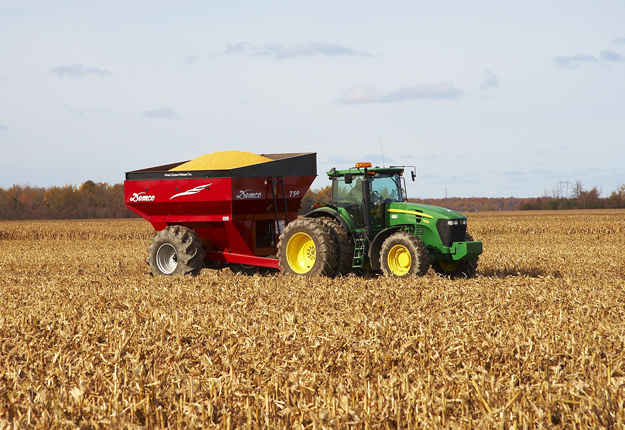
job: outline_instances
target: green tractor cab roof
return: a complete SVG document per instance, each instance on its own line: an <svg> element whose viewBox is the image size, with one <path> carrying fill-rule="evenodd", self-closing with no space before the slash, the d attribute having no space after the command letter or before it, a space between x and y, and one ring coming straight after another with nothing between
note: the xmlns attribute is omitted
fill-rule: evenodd
<svg viewBox="0 0 625 430"><path fill-rule="evenodd" d="M404 166L394 166L387 168L377 166L372 168L370 163L366 166L362 166L363 163L357 163L356 166L348 169L338 170L334 168L326 172L330 178L334 177L338 177L345 176L345 174L360 175L364 175L366 169L367 169L367 173L373 175L377 173L382 174L388 175L392 175L397 174L402 175L404 171Z"/></svg>

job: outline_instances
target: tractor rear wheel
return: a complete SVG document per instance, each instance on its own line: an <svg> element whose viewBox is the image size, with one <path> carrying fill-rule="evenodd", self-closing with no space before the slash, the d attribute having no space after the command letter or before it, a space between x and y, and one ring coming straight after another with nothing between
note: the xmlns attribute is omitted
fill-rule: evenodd
<svg viewBox="0 0 625 430"><path fill-rule="evenodd" d="M474 276L477 269L479 257L477 257L472 259L452 261L439 260L432 262L432 267L436 273L445 277L453 279L464 278L470 278ZM465 241L473 241L473 237L468 234L465 234Z"/></svg>
<svg viewBox="0 0 625 430"><path fill-rule="evenodd" d="M351 236L343 227L340 222L335 219L326 217L320 218L320 220L329 227L334 240L337 253L337 265L335 271L334 276L345 276L352 272L354 252L354 242Z"/></svg>
<svg viewBox="0 0 625 430"><path fill-rule="evenodd" d="M149 266L149 273L153 276L164 276L185 275L189 274L193 276L198 275L203 267L203 260L205 257L205 252L202 248L202 242L194 231L184 226L175 225L169 226L158 232L147 249L148 253L146 260Z"/></svg>
<svg viewBox="0 0 625 430"><path fill-rule="evenodd" d="M278 246L278 258L281 269L285 274L309 276L321 275L326 276L333 276L337 262L337 252L329 227L319 220L310 218L299 218L289 223L281 234Z"/></svg>
<svg viewBox="0 0 625 430"><path fill-rule="evenodd" d="M426 247L420 239L408 232L404 231L400 231L391 235L383 242L380 254L380 266L385 276L399 277L422 276L426 274L430 265L429 253Z"/></svg>

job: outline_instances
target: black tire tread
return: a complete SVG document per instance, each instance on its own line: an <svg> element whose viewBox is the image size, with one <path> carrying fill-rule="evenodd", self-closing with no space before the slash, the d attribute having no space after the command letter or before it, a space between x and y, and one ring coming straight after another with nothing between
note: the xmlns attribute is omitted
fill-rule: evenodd
<svg viewBox="0 0 625 430"><path fill-rule="evenodd" d="M417 237L411 233L406 231L400 231L393 234L386 239L382 245L380 253L380 267L385 276L393 277L397 277L388 266L388 254L391 248L396 244L400 243L409 249L416 259L416 264L413 264L408 272L400 277L421 276L426 274L430 266L430 262L429 253L424 243Z"/></svg>
<svg viewBox="0 0 625 430"><path fill-rule="evenodd" d="M335 219L327 217L323 217L319 219L330 228L335 244L337 252L337 263L334 276L346 276L353 271L354 242L353 239L347 232L340 223L340 222Z"/></svg>
<svg viewBox="0 0 625 430"><path fill-rule="evenodd" d="M463 278L467 279L475 276L477 270L479 257L472 259L464 260L460 260L460 264L455 270L451 271L447 271L441 267L438 261L433 261L432 266L433 270L438 274L444 277L452 279L458 279ZM473 241L473 237L467 233L465 235L465 241Z"/></svg>
<svg viewBox="0 0 625 430"><path fill-rule="evenodd" d="M159 269L155 259L157 250L162 244L167 243L171 244L175 248L178 255L178 264L175 271L169 275L189 275L194 276L198 275L204 266L203 261L206 255L201 242L196 232L186 227L178 225L174 225L157 232L155 236L151 239L151 245L147 248L148 256L145 261L149 266L149 273L153 276L166 276Z"/></svg>
<svg viewBox="0 0 625 430"><path fill-rule="evenodd" d="M317 219L311 218L298 218L287 225L280 235L277 255L282 272L288 275L315 276L323 276L332 277L335 273L337 261L337 252L330 228L322 222ZM310 236L315 242L316 250L316 262L309 272L302 275L294 271L289 267L286 255L286 248L289 240L292 235L298 232L304 232Z"/></svg>

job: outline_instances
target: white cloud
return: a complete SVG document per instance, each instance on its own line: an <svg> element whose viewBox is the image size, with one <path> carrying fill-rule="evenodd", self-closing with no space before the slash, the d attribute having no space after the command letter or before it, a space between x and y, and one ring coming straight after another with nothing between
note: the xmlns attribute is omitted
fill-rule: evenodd
<svg viewBox="0 0 625 430"><path fill-rule="evenodd" d="M166 118L177 119L181 117L172 109L168 107L162 107L154 110L144 111L142 115L146 118Z"/></svg>
<svg viewBox="0 0 625 430"><path fill-rule="evenodd" d="M612 50L605 50L600 52L599 58L604 61L616 62L620 62L625 61L625 56L623 56L619 54Z"/></svg>
<svg viewBox="0 0 625 430"><path fill-rule="evenodd" d="M625 44L625 37L617 37L619 38L615 38L612 42L612 44Z"/></svg>
<svg viewBox="0 0 625 430"><path fill-rule="evenodd" d="M223 55L227 55L244 54L250 49L248 43L244 42L238 42L240 43L232 44L226 44L225 48L222 52Z"/></svg>
<svg viewBox="0 0 625 430"><path fill-rule="evenodd" d="M62 106L66 111L76 116L84 119L93 118L98 116L102 116L110 118L115 118L118 114L117 110L113 109L106 108L100 107L90 108L77 108L69 105L63 102Z"/></svg>
<svg viewBox="0 0 625 430"><path fill-rule="evenodd" d="M196 55L191 55L184 57L182 61L185 63L190 64L195 63L198 59L198 55L194 54Z"/></svg>
<svg viewBox="0 0 625 430"><path fill-rule="evenodd" d="M435 174L422 174L417 177L426 181L426 183L431 184L443 186L456 186L460 183L465 184L480 184L479 177L475 177L467 174L463 175L439 176Z"/></svg>
<svg viewBox="0 0 625 430"><path fill-rule="evenodd" d="M380 166L384 165L388 166L397 162L393 158L386 156L383 157L382 154L366 154L362 156L360 161L367 162L371 162L373 166Z"/></svg>
<svg viewBox="0 0 625 430"><path fill-rule="evenodd" d="M294 43L284 48L277 49L276 59L294 58L303 56L307 57L316 55L318 54L326 56L338 56L342 55L355 56L373 56L365 52L360 52L348 47L333 43L308 41L310 42L302 44L298 43Z"/></svg>
<svg viewBox="0 0 625 430"><path fill-rule="evenodd" d="M55 75L59 77L69 77L73 78L78 77L83 77L91 75L102 77L109 76L113 76L109 71L100 69L99 67L90 67L80 64L76 64L71 66L60 65L54 68L50 73Z"/></svg>
<svg viewBox="0 0 625 430"><path fill-rule="evenodd" d="M0 132L8 131L9 129L9 127L8 126L0 125Z"/></svg>
<svg viewBox="0 0 625 430"><path fill-rule="evenodd" d="M426 159L437 159L441 158L441 155L437 153L432 153L432 152L426 155L420 155L419 158Z"/></svg>
<svg viewBox="0 0 625 430"><path fill-rule="evenodd" d="M238 55L242 55L250 57L268 57L277 60L289 59L301 57L309 57L318 55L331 57L334 56L353 56L372 57L372 55L366 52L353 49L339 44L320 41L309 41L305 43L293 43L287 46L276 43L266 44L259 47L251 45L245 42L240 42L233 44L227 44L224 50L218 54L227 56ZM209 54L209 56L215 56L215 54Z"/></svg>
<svg viewBox="0 0 625 430"><path fill-rule="evenodd" d="M335 163L338 165L346 165L351 163L353 164L355 163L355 159L348 159L339 155L331 154L330 153L328 157L324 164L330 164Z"/></svg>
<svg viewBox="0 0 625 430"><path fill-rule="evenodd" d="M557 56L552 59L560 66L564 68L575 68L580 66L580 63L598 63L599 61L594 56L586 54L580 53L573 56Z"/></svg>
<svg viewBox="0 0 625 430"><path fill-rule="evenodd" d="M599 53L598 58L594 56L582 53L572 56L557 56L552 59L561 67L571 69L580 67L582 64L587 63L599 64L603 62L625 62L625 57L612 50L604 50Z"/></svg>
<svg viewBox="0 0 625 430"><path fill-rule="evenodd" d="M480 87L481 90L486 90L498 87L499 85L498 79L496 74L487 69L486 68L484 77L482 83Z"/></svg>
<svg viewBox="0 0 625 430"><path fill-rule="evenodd" d="M435 83L431 84L425 83L419 83L409 87L405 87L388 92L383 91L375 88L363 86L358 86L344 91L342 95L336 102L344 104L383 103L401 102L411 100L423 99L440 100L444 99L449 100L457 99L462 93L462 90L456 88L452 85L447 83Z"/></svg>

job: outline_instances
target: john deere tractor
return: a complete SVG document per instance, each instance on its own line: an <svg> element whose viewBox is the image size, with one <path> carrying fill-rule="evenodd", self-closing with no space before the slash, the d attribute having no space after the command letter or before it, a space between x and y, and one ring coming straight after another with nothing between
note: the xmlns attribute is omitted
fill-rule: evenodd
<svg viewBox="0 0 625 430"><path fill-rule="evenodd" d="M278 247L278 260L283 271L290 274L335 276L348 274L356 269L380 271L385 275L397 277L422 276L432 267L437 273L450 278L468 278L474 276L482 249L482 243L474 240L467 232L467 217L457 212L434 206L407 202L404 176L405 166L393 166L388 168L372 167L371 163L357 163L355 167L345 170L330 169L327 173L332 183L332 199L330 203L321 205L307 215L289 223L280 236ZM416 176L416 169L412 167L411 173L413 182Z"/></svg>

